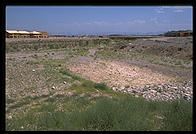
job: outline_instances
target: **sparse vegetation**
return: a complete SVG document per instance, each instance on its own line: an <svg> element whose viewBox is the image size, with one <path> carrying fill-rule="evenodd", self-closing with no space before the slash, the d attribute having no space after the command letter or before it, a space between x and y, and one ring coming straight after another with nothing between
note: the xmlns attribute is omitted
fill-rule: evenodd
<svg viewBox="0 0 196 134"><path fill-rule="evenodd" d="M105 90L109 89L105 83L95 83L94 86L96 89Z"/></svg>
<svg viewBox="0 0 196 134"><path fill-rule="evenodd" d="M70 71L66 69L61 69L59 72L65 75L72 77L72 79L77 80L81 80L82 78L74 74Z"/></svg>
<svg viewBox="0 0 196 134"><path fill-rule="evenodd" d="M192 79L190 74L192 67L192 46L188 45L174 46L168 41L152 41L146 40L152 45L145 45L141 43L135 38L112 38L108 39L68 39L32 41L15 41L6 43L6 130L64 130L68 131L72 130L81 131L119 131L123 130L128 131L190 131L192 130L192 101L187 101L183 99L170 101L148 101L141 97L135 97L129 94L113 91L108 83L91 81L93 80L77 73L72 72L69 68L70 64L75 63L75 66L79 66L81 61L85 64L89 64L93 62L105 69L108 65L107 61L124 61L129 60L139 67L146 69L150 69L156 72L161 70L163 74L176 75L176 82L182 82L187 79ZM124 84L125 88L131 88L129 84ZM161 89L157 88L156 92L161 93ZM89 50L96 51L92 55ZM190 44L191 38L187 38ZM147 88L142 91L148 92ZM87 57L87 61L82 61ZM143 65L137 63L140 61ZM80 57L78 61L76 57ZM111 69L115 70L111 65ZM160 43L166 43L163 45Z"/></svg>
<svg viewBox="0 0 196 134"><path fill-rule="evenodd" d="M80 105L80 108L76 108L68 112L61 111L68 108L66 107L62 107L62 110L54 110L58 109L58 105L53 105L58 101L54 98L48 98L46 101L50 104L43 104L38 108L34 108L30 110L25 114L21 113L17 115L12 119L5 120L8 123L7 130L68 130L87 131L91 130L102 131L106 130L113 131L126 130L130 131L134 131L165 130L163 131L172 130L172 131L179 130L184 130L188 131L192 130L192 102L176 101L165 103L167 102L148 102L143 99L137 99L130 96L123 99L117 100L101 97L94 99L95 103L90 103L84 98L77 99L74 97L69 98L63 97L61 104L69 104L69 107ZM39 113L41 114L34 114Z"/></svg>

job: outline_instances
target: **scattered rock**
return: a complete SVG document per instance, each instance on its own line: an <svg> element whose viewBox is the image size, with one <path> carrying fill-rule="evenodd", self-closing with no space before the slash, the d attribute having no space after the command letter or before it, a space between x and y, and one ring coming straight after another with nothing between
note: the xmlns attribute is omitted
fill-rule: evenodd
<svg viewBox="0 0 196 134"><path fill-rule="evenodd" d="M8 119L12 119L12 118L11 114L9 117L8 115Z"/></svg>
<svg viewBox="0 0 196 134"><path fill-rule="evenodd" d="M134 96L138 98L140 96L136 95Z"/></svg>
<svg viewBox="0 0 196 134"><path fill-rule="evenodd" d="M72 96L74 94L71 92L66 93L70 96Z"/></svg>
<svg viewBox="0 0 196 134"><path fill-rule="evenodd" d="M63 84L66 84L68 82L64 81Z"/></svg>
<svg viewBox="0 0 196 134"><path fill-rule="evenodd" d="M121 45L119 49L123 49L127 47L128 46L124 45L122 47Z"/></svg>
<svg viewBox="0 0 196 134"><path fill-rule="evenodd" d="M82 97L86 96L85 95L85 93L83 93L79 96Z"/></svg>
<svg viewBox="0 0 196 134"><path fill-rule="evenodd" d="M52 89L55 89L55 86L53 86Z"/></svg>
<svg viewBox="0 0 196 134"><path fill-rule="evenodd" d="M124 90L125 88L126 87L122 86L118 89L120 90Z"/></svg>
<svg viewBox="0 0 196 134"><path fill-rule="evenodd" d="M34 72L35 72L35 69L31 70Z"/></svg>
<svg viewBox="0 0 196 134"><path fill-rule="evenodd" d="M116 87L112 87L112 90L116 91Z"/></svg>
<svg viewBox="0 0 196 134"><path fill-rule="evenodd" d="M156 91L152 89L151 88L150 92L154 93L158 92Z"/></svg>
<svg viewBox="0 0 196 134"><path fill-rule="evenodd" d="M179 89L176 87L171 87L174 89Z"/></svg>
<svg viewBox="0 0 196 134"><path fill-rule="evenodd" d="M117 89L115 87L111 88L115 91L119 91L125 93L132 94L136 97L142 96L148 100L165 100L165 101L174 99L178 99L182 97L187 100L191 100L192 96L193 98L193 94L192 89L193 91L192 85L192 81L188 81L190 82L178 83L174 83L162 84L152 85L148 85L137 87L138 86L126 88L123 86Z"/></svg>
<svg viewBox="0 0 196 134"><path fill-rule="evenodd" d="M165 118L162 116L158 115L154 116L158 119L163 120Z"/></svg>

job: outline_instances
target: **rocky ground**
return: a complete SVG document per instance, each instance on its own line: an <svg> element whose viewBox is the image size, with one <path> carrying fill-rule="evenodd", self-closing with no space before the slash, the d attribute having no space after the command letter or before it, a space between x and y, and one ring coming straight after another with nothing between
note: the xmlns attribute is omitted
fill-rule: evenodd
<svg viewBox="0 0 196 134"><path fill-rule="evenodd" d="M57 80L62 76L59 73L57 76L58 68L66 67L75 73L83 77L91 80L95 82L104 82L115 91L117 91L143 97L149 100L167 100L176 99L182 97L188 100L192 99L193 93L192 70L192 38L188 37L179 38L167 37L159 37L161 38L139 39L124 43L117 43L113 45L104 45L93 48L93 47L84 49L87 54L84 56L71 54L72 58L67 61L65 59L69 54L69 49L63 50L55 50L35 52L36 51L9 53L6 54L6 96L12 99L11 95L21 93L21 96L44 93L46 95L49 93L53 86L56 88L63 89L65 85L61 79ZM137 55L126 56L128 58L114 59L102 59L100 52L106 53L111 52L112 56L119 53L126 54L132 54L136 52ZM167 65L152 63L145 59L150 54L152 59L157 56L163 57L166 59L157 59L168 64L168 61L172 63ZM173 64L173 62L177 62L176 59L180 61L180 66ZM6 40L7 43L15 41L13 40ZM52 62L47 63L49 60L57 60ZM143 58L137 58L142 54ZM66 85L72 85L68 81ZM76 48L77 52L81 48ZM22 39L21 42L25 43ZM53 37L52 40L56 40ZM66 42L66 39L62 40ZM54 83L58 80L58 83ZM16 99L19 96L15 96Z"/></svg>
<svg viewBox="0 0 196 134"><path fill-rule="evenodd" d="M110 87L115 86L119 86L124 85L131 86L152 84L161 83L166 83L171 81L175 79L174 78L160 73L158 72L154 72L151 70L147 68L142 68L129 64L123 63L125 62L113 61L95 60L87 64L79 64L75 64L72 62L68 67L70 70L78 74L95 82L103 82L107 83Z"/></svg>
<svg viewBox="0 0 196 134"><path fill-rule="evenodd" d="M148 100L161 100L166 101L176 99L183 98L187 100L191 100L193 96L193 85L192 81L188 81L186 82L180 83L174 82L176 83L159 84L155 84L142 86L128 87L122 86L119 88L115 87L111 88L115 91L119 91L125 93L131 94L137 97L141 96L147 99Z"/></svg>
<svg viewBox="0 0 196 134"><path fill-rule="evenodd" d="M139 59L140 60L133 59L109 60L94 60L90 57L75 57L70 60L70 64L68 67L70 70L78 74L95 82L104 82L108 84L113 90L135 95L136 97L141 96L149 100L170 100L174 99L183 98L189 100L192 98L193 94L192 71L192 62L184 63L187 59L192 59L192 38L188 37L159 37L161 38L138 39L126 44L121 43L115 46L110 50L114 49L114 53L120 51L126 53L128 51L133 52L138 51L147 55L161 56L165 57L167 62L166 66L159 64L153 64L148 61ZM188 69L178 67L175 62L179 62L175 59L179 59L184 67L190 68ZM91 53L95 54L97 50L90 50ZM169 65L174 65L173 67Z"/></svg>
<svg viewBox="0 0 196 134"><path fill-rule="evenodd" d="M147 68L140 68L136 66L126 64L122 62L100 61L93 61L91 58L79 57L72 59L71 65L68 65L68 68L72 71L83 77L91 80L95 82L102 82L106 83L115 91L131 94L137 97L141 96L142 97L146 98L148 100L167 100L178 99L182 97L185 99L189 100L192 98L193 94L192 80L184 80L181 82L177 82L174 76L169 76L164 74L157 71L154 71L154 72ZM89 60L84 60L84 59L88 59ZM76 63L78 64L74 64L74 62ZM173 73L175 72L173 69ZM150 66L149 63L148 66ZM79 61L81 62L76 62Z"/></svg>
<svg viewBox="0 0 196 134"><path fill-rule="evenodd" d="M63 130L89 130L105 130L105 125L109 123L108 129L109 131L114 122L117 123L116 128L127 126L128 131L132 125L133 130L192 130L192 101L193 96L192 37L178 38L173 38L163 37L124 39L120 38L108 39L91 39L85 38L77 39L71 38L26 39L6 39L6 78L5 92L6 130ZM104 129L95 129L94 124L98 128L102 126ZM127 129L116 129L119 130L125 130Z"/></svg>

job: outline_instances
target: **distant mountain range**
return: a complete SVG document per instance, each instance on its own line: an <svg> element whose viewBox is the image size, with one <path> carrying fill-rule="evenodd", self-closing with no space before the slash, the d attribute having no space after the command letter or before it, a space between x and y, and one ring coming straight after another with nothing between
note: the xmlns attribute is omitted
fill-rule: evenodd
<svg viewBox="0 0 196 134"><path fill-rule="evenodd" d="M70 36L74 35L75 36L90 35L100 36L101 35L119 35L117 36L122 35L158 35L163 34L169 31L157 31L155 32L93 32L89 33L85 32L80 32L76 34L77 33L73 33L65 32L56 34L58 33L56 33L52 34L54 33L48 33L51 35L55 35L66 36Z"/></svg>
<svg viewBox="0 0 196 134"><path fill-rule="evenodd" d="M63 35L61 36L66 35L68 36L75 35L79 36L84 35L98 35L96 36L103 35L156 35L163 34L168 31L158 31L156 32L145 32L147 33L141 32L100 32L88 33L82 32L84 33L79 33L75 34L71 33L65 33L67 32L63 33L57 33L59 34L53 33L48 33L51 35Z"/></svg>

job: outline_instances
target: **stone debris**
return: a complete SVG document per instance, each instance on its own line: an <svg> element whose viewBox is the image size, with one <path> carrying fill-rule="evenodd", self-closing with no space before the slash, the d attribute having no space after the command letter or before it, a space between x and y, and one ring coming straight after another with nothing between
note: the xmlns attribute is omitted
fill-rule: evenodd
<svg viewBox="0 0 196 134"><path fill-rule="evenodd" d="M85 95L85 93L83 93L79 96L82 97L86 96Z"/></svg>
<svg viewBox="0 0 196 134"><path fill-rule="evenodd" d="M35 69L31 70L34 72L35 72Z"/></svg>
<svg viewBox="0 0 196 134"><path fill-rule="evenodd" d="M53 86L52 89L55 89L55 86Z"/></svg>
<svg viewBox="0 0 196 134"><path fill-rule="evenodd" d="M162 116L158 115L154 116L158 119L163 120L165 118Z"/></svg>
<svg viewBox="0 0 196 134"><path fill-rule="evenodd" d="M12 118L11 114L9 117L8 115L8 119L12 119Z"/></svg>
<svg viewBox="0 0 196 134"><path fill-rule="evenodd" d="M116 91L116 87L112 87L112 90Z"/></svg>
<svg viewBox="0 0 196 134"><path fill-rule="evenodd" d="M67 95L72 96L74 94L71 92L67 92Z"/></svg>
<svg viewBox="0 0 196 134"><path fill-rule="evenodd" d="M120 90L124 90L125 88L126 87L122 86L118 89Z"/></svg>
<svg viewBox="0 0 196 134"><path fill-rule="evenodd" d="M188 81L188 82L179 83L175 82L176 83L162 84L150 85L140 86L134 86L127 88L123 87L125 86L116 87L112 87L112 90L117 91L134 95L136 97L142 96L148 100L166 100L178 99L183 98L187 100L191 100L193 96L193 83L192 81Z"/></svg>

